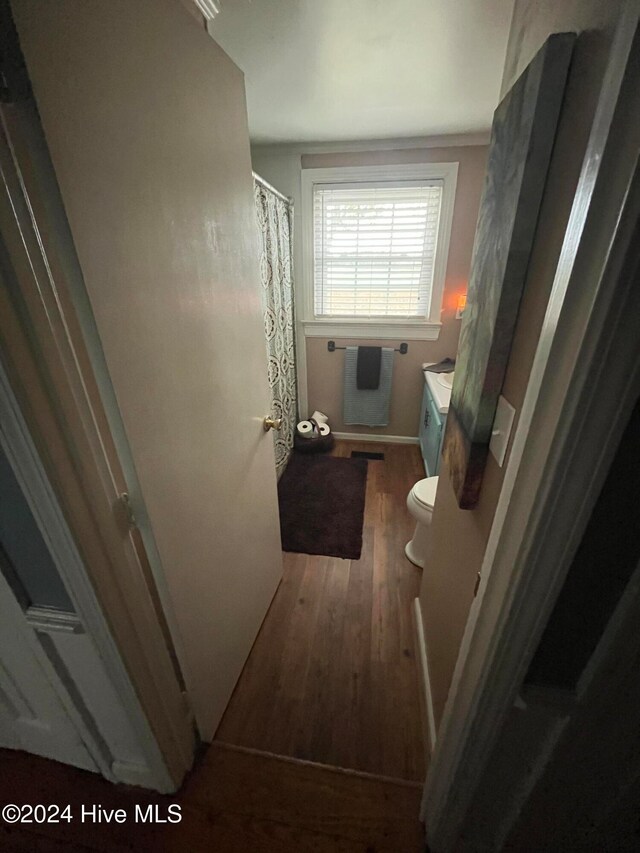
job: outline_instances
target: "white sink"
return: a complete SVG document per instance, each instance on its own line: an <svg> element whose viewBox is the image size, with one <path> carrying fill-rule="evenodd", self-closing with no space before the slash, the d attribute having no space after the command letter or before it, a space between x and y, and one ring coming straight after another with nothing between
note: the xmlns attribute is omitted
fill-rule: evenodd
<svg viewBox="0 0 640 853"><path fill-rule="evenodd" d="M453 382L454 376L454 372L449 373L443 373L437 375L437 381L444 387L451 390Z"/></svg>

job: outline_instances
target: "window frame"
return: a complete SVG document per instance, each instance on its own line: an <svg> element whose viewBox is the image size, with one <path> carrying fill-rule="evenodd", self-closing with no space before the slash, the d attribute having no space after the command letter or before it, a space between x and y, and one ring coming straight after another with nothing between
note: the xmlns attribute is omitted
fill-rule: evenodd
<svg viewBox="0 0 640 853"><path fill-rule="evenodd" d="M442 304L448 257L458 171L458 162L395 165L391 166L354 166L302 169L302 291L300 295L301 319L305 336L310 337L373 338L407 338L415 340L437 340L440 332ZM432 292L428 316L413 319L393 318L343 318L317 317L314 313L314 217L313 200L314 188L319 185L381 182L390 183L417 180L442 180L443 189L439 231L436 246Z"/></svg>

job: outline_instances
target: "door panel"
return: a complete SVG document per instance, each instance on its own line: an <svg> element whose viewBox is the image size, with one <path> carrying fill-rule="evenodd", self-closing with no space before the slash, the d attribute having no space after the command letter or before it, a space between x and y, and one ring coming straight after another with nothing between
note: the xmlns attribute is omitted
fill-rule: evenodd
<svg viewBox="0 0 640 853"><path fill-rule="evenodd" d="M73 606L55 566L4 451L0 445L0 570L5 570L5 575L17 598L37 606L73 611Z"/></svg>
<svg viewBox="0 0 640 853"><path fill-rule="evenodd" d="M423 391L419 425L419 437L421 453L424 462L426 459L426 433L428 426L427 408L428 402L428 390L425 382Z"/></svg>
<svg viewBox="0 0 640 853"><path fill-rule="evenodd" d="M89 770L96 771L96 767L51 683L56 676L51 668L32 628L28 625L24 614L1 572L0 575L0 746L23 750Z"/></svg>
<svg viewBox="0 0 640 853"><path fill-rule="evenodd" d="M242 73L174 0L116 0L107 4L93 0L15 0L12 7L91 304L163 566L180 636L181 661L202 737L212 737L282 573L272 440L262 429L262 419L270 410L259 285L258 246Z"/></svg>
<svg viewBox="0 0 640 853"><path fill-rule="evenodd" d="M59 697L66 690L40 642L40 638L29 623L26 615L32 604L40 607L43 613L73 615L73 606L4 450L0 445L0 746L28 751L63 762L95 771L97 768Z"/></svg>
<svg viewBox="0 0 640 853"><path fill-rule="evenodd" d="M442 431L442 422L437 408L430 394L428 394L425 415L425 422L426 426L424 434L424 440L422 446L428 476L434 476L438 474L439 462L439 455L441 443Z"/></svg>

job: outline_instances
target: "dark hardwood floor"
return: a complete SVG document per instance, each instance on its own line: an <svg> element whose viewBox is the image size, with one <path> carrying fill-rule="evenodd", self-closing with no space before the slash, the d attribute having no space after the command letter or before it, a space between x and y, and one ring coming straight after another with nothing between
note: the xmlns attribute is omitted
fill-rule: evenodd
<svg viewBox="0 0 640 853"><path fill-rule="evenodd" d="M84 851L134 851L154 853L305 853L421 853L424 849L423 832L417 818L421 793L419 786L370 778L214 744L204 754L179 793L165 797L142 789L112 784L94 774L20 752L0 750L0 803L70 805L71 822L16 824L10 825L0 820L0 850L22 853L80 853ZM152 805L163 818L171 804L180 806L182 819L179 823L140 823L135 820L136 804L144 811ZM125 823L81 821L81 808L100 805L104 812L122 808L126 815Z"/></svg>
<svg viewBox="0 0 640 853"><path fill-rule="evenodd" d="M347 457L352 449L385 452L385 461L369 461L363 549L359 562L285 553L284 576L214 741L201 757L180 792L165 797L140 789L113 785L97 775L23 753L0 749L0 803L72 805L73 822L19 825L0 824L0 850L30 853L121 851L255 853L422 853L425 844L418 816L425 763L411 607L419 588L420 572L405 559L403 548L414 526L404 504L410 487L424 475L417 447L339 442L334 453ZM169 804L181 805L182 822L174 824L136 824L134 807L152 804L164 814ZM80 822L80 805L124 809L128 817L124 824Z"/></svg>
<svg viewBox="0 0 640 853"><path fill-rule="evenodd" d="M406 497L413 483L425 476L417 446L338 441L333 454L348 457L353 449L385 453L385 461L369 461L362 556L358 561L285 553L283 578L216 735L218 741L383 776L422 782L425 777L425 757L412 610L413 600L419 593L420 573L404 556L404 546L413 533L413 522L406 508Z"/></svg>

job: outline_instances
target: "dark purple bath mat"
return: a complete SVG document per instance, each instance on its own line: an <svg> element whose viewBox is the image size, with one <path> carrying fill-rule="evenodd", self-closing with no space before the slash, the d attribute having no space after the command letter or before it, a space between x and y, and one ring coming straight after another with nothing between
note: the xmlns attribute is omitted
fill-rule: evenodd
<svg viewBox="0 0 640 853"><path fill-rule="evenodd" d="M285 551L337 557L358 560L361 553L367 470L367 461L363 459L308 455L294 453L278 485L282 546Z"/></svg>

